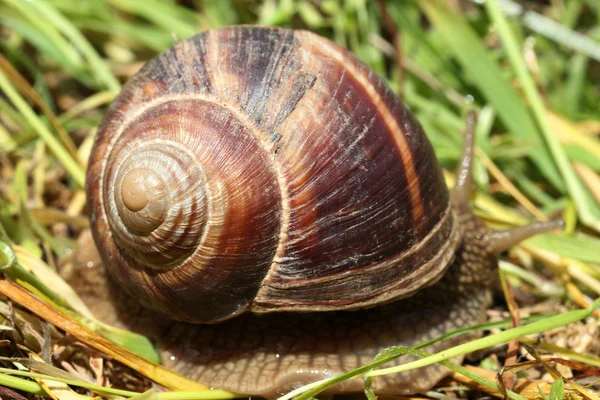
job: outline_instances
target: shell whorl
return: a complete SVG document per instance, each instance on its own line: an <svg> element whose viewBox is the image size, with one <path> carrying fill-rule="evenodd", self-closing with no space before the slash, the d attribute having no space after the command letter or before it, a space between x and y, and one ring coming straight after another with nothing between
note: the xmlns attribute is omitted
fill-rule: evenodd
<svg viewBox="0 0 600 400"><path fill-rule="evenodd" d="M96 141L88 172L87 192L91 207L95 238L112 276L136 299L176 319L195 322L211 322L226 319L247 309L258 313L279 310L308 311L361 308L407 296L437 281L450 263L461 236L437 159L421 128L381 79L346 51L313 34L273 28L237 27L211 31L183 41L150 62L129 82L107 112Z"/></svg>
<svg viewBox="0 0 600 400"><path fill-rule="evenodd" d="M134 116L124 120L109 148L102 177L102 210L113 239L105 241L107 249L116 260L112 267L126 288L144 286L136 296L152 307L170 314L176 306L178 320L215 319L205 315L216 311L221 316L229 316L244 310L255 293L274 256L280 227L280 195L275 171L256 134L228 108L201 96L194 97L178 96L173 98L163 97L135 111ZM252 265L246 269L247 275L231 276L237 265ZM197 303L217 302L217 306L198 311Z"/></svg>
<svg viewBox="0 0 600 400"><path fill-rule="evenodd" d="M182 262L193 253L200 243L206 227L208 210L207 202L210 198L206 192L206 181L203 176L201 165L191 152L175 142L154 138L148 141L146 136L135 136L124 147L115 149L107 161L115 167L115 174L107 176L106 188L109 188L107 201L111 210L108 214L114 237L119 247L127 250L128 255L140 264L160 270L167 269ZM123 134L122 139L128 136Z"/></svg>

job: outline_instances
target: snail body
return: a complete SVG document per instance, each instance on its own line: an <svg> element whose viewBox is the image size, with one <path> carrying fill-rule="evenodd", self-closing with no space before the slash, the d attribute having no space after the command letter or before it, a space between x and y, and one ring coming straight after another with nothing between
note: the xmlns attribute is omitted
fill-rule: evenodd
<svg viewBox="0 0 600 400"><path fill-rule="evenodd" d="M396 344L412 345L461 327L483 322L490 302L496 255L522 237L549 228L541 224L512 233L493 234L468 209L473 134L467 135L456 191L450 196L433 150L420 126L379 77L343 49L311 33L272 28L236 27L206 32L182 42L148 63L126 86L105 115L90 160L87 184L94 238L112 278L137 301L178 321L147 326L148 312L123 299L115 302L125 326L156 338L161 348L175 359L172 367L206 384L240 393L271 396L301 382L346 371L365 363L385 348ZM445 374L439 366L377 381L374 388L381 393L403 393L425 390ZM430 346L434 352L465 340L464 336ZM338 391L360 391L360 381L350 381ZM233 318L218 325L193 326L186 323L214 323ZM121 290L110 290L110 296L121 298Z"/></svg>

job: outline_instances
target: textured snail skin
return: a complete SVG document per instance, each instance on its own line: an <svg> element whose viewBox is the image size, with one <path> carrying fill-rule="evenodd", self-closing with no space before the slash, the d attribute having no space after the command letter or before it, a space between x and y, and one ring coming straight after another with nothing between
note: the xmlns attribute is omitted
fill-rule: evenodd
<svg viewBox="0 0 600 400"><path fill-rule="evenodd" d="M148 306L172 318L189 322L216 322L249 310L256 313L275 311L311 311L364 308L402 298L436 282L449 265L461 237L435 153L420 126L379 77L349 53L330 42L309 32L251 27L237 27L206 32L182 42L151 61L131 79L107 112L99 131L89 164L87 188L95 239L111 273L128 293Z"/></svg>
<svg viewBox="0 0 600 400"><path fill-rule="evenodd" d="M165 365L208 386L243 394L273 398L301 385L343 373L368 363L382 350L395 345L408 346L439 337L456 329L485 322L487 309L491 303L491 283L495 275L495 259L488 254L489 232L473 216L465 216L463 222L469 244L458 251L455 261L439 282L409 298L378 307L365 310L318 313L272 313L260 315L248 313L216 325L199 325L169 321L142 307L108 279L102 266L96 263L94 269L86 266L94 256L84 256L79 262L81 267L70 281L98 318L110 324L146 335L155 341ZM374 379L373 388L377 394L407 394L427 391L451 371L437 365ZM426 347L421 350L434 353L472 339L479 335L470 332ZM364 384L363 379L354 379L334 386L327 393L361 392ZM412 356L404 356L385 365L397 365L410 360ZM94 248L93 243L87 240L79 246L85 249Z"/></svg>
<svg viewBox="0 0 600 400"><path fill-rule="evenodd" d="M367 363L381 351L393 345L409 346L485 321L498 254L524 238L551 229L557 224L535 224L505 232L491 231L469 209L474 122L469 122L455 189L450 197L431 147L418 124L376 76L345 51L310 33L274 29L242 27L208 32L181 43L149 64L131 81L109 111L99 133L89 167L87 193L90 200L94 238L112 279L100 268L80 268L71 282L101 320L147 335L155 341L166 365L206 385L242 394L273 397L302 384L343 373ZM374 379L373 389L379 394L404 394L426 391L449 372L437 365ZM255 313L245 313L216 325L197 325L161 318L124 293L121 287L145 304L181 320L220 320L249 309ZM473 338L471 332L426 346L423 351L437 352ZM363 381L357 378L332 387L331 393L362 391ZM372 308L349 311L294 313L290 310L352 309L367 306ZM242 269L252 277L250 285L236 274ZM200 281L199 292L183 284ZM388 364L401 364L411 357L406 355ZM174 131L177 141L163 137Z"/></svg>

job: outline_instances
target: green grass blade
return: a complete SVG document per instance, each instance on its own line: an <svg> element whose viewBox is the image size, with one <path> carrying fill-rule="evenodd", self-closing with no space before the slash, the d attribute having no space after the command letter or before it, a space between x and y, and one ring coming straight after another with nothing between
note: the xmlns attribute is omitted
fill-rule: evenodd
<svg viewBox="0 0 600 400"><path fill-rule="evenodd" d="M175 41L184 39L192 36L199 32L197 25L199 25L196 14L172 3L153 0L137 1L121 1L111 0L110 4L124 11L144 18L167 31L176 35Z"/></svg>
<svg viewBox="0 0 600 400"><path fill-rule="evenodd" d="M563 146L569 159L582 163L595 170L600 173L600 159L596 155L591 153L588 148L585 148L580 145L565 144Z"/></svg>
<svg viewBox="0 0 600 400"><path fill-rule="evenodd" d="M565 90L561 93L564 100L560 103L565 113L575 114L580 111L580 106L586 82L586 76L589 65L589 58L582 54L577 54L569 61L569 74L565 83Z"/></svg>
<svg viewBox="0 0 600 400"><path fill-rule="evenodd" d="M588 235L580 234L576 236L556 235L550 234L536 235L524 242L525 244L560 255L560 256L567 257L590 263L600 264L600 253L598 250L600 247L600 239Z"/></svg>
<svg viewBox="0 0 600 400"><path fill-rule="evenodd" d="M83 55L89 64L91 75L96 78L110 90L116 91L120 90L120 85L105 63L92 46L77 28L68 20L54 8L43 0L38 0L28 3L41 14L45 16L44 23L53 25L69 39L73 44Z"/></svg>
<svg viewBox="0 0 600 400"><path fill-rule="evenodd" d="M595 42L593 39L586 35L570 29L568 27L540 14L533 11L524 11L523 6L511 0L495 0L495 6L499 5L505 13L511 16L517 16L521 17L523 25L535 32L552 40L566 47L593 58L600 62L600 43ZM573 4L577 1L571 1Z"/></svg>
<svg viewBox="0 0 600 400"><path fill-rule="evenodd" d="M596 308L600 307L600 299L596 299L587 309L571 311L526 325L511 329L492 335L488 336L460 345L451 348L422 359L394 367L377 370L365 374L365 376L382 376L423 367L458 356L513 340L527 335L536 334L570 324L581 320L591 314Z"/></svg>
<svg viewBox="0 0 600 400"><path fill-rule="evenodd" d="M0 373L0 385L4 386L45 397L48 395L43 388L37 383L32 381Z"/></svg>
<svg viewBox="0 0 600 400"><path fill-rule="evenodd" d="M330 379L323 380L306 385L287 394L277 400L289 400L294 397L297 400L308 400L314 397L328 388L333 386L338 383L362 375L373 368L386 363L396 358L405 354L410 354L418 357L425 358L430 356L430 354L414 348L397 346L383 350L372 363L360 368ZM439 364L451 370L468 377L475 382L488 387L493 390L500 391L498 385L493 381L448 360L439 361ZM508 397L512 400L525 400L525 398L507 389ZM370 387L373 377L367 377L365 380L365 390L369 396Z"/></svg>
<svg viewBox="0 0 600 400"><path fill-rule="evenodd" d="M560 378L559 378L552 384L551 389L549 395L549 399L552 400L563 400L564 394L564 381Z"/></svg>
<svg viewBox="0 0 600 400"><path fill-rule="evenodd" d="M48 146L54 154L59 162L63 164L75 182L82 188L85 181L85 173L77 161L73 159L67 150L62 146L60 142L49 130L31 108L19 94L6 77L0 70L0 88L24 117L40 137Z"/></svg>
<svg viewBox="0 0 600 400"><path fill-rule="evenodd" d="M465 20L457 15L438 0L428 0L420 3L421 7L432 23L446 41L447 46L469 75L473 82L489 102L498 111L498 117L509 130L532 149L529 155L544 176L558 189L563 189L565 185L549 154L547 149L538 134L536 126L523 101L504 74L497 62L491 59L481 40Z"/></svg>
<svg viewBox="0 0 600 400"><path fill-rule="evenodd" d="M89 18L85 18L74 22L78 27L83 28L89 31L93 31L105 34L124 36L129 40L139 42L148 48L156 52L161 52L174 44L174 40L172 35L165 31L157 29L153 26L139 23L135 24L122 21L118 19L111 20L109 24L107 21Z"/></svg>
<svg viewBox="0 0 600 400"><path fill-rule="evenodd" d="M506 19L500 10L496 1L487 1L485 5L490 17L497 27L498 33L502 40L510 61L515 71L536 119L541 128L541 132L564 179L569 193L575 202L580 219L587 226L600 232L600 210L588 201L583 187L568 159L564 150L553 133L546 111L544 103L540 96L535 84L528 71L518 46L515 36Z"/></svg>
<svg viewBox="0 0 600 400"><path fill-rule="evenodd" d="M28 12L28 9L20 2L16 0L8 0L8 4L12 5L19 14L11 13L12 10L3 7L0 11L0 22L4 25L20 33L25 38L38 48L40 52L48 54L59 63L67 70L76 75L80 73L82 69L82 60L80 56L57 31L53 27L41 23L41 19L35 12Z"/></svg>

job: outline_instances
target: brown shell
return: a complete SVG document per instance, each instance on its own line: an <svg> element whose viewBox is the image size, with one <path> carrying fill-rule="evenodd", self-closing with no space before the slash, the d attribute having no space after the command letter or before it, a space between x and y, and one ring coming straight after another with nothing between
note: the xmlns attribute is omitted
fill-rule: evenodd
<svg viewBox="0 0 600 400"><path fill-rule="evenodd" d="M112 274L135 299L178 320L211 323L247 311L259 312L294 310L305 311L363 308L406 296L437 281L452 259L460 235L440 169L431 146L418 123L378 76L347 52L331 42L309 32L257 27L235 27L205 32L182 42L149 62L126 86L109 110L101 126L89 164L87 192L91 208L95 240Z"/></svg>

